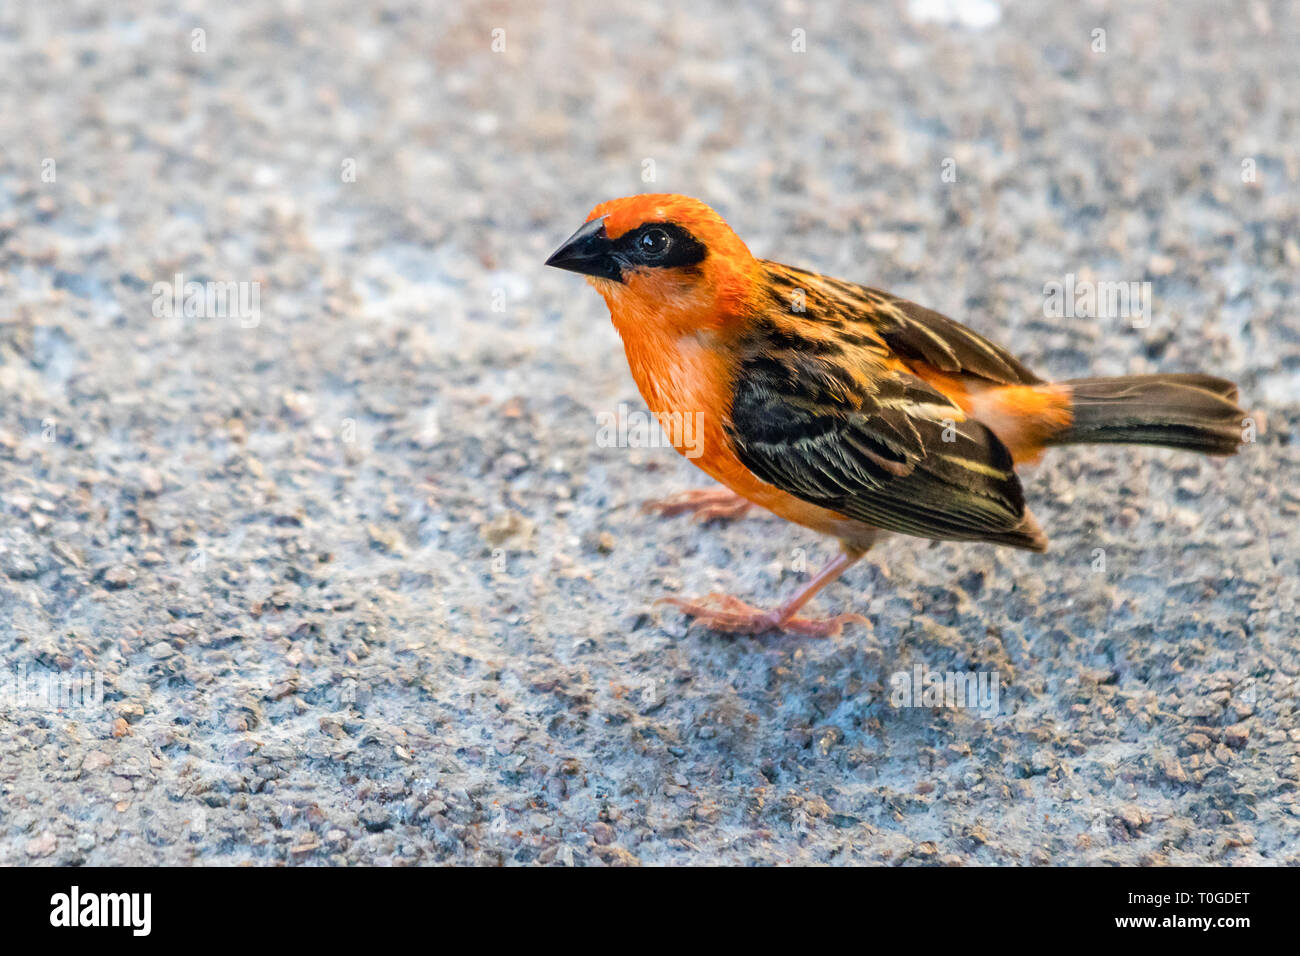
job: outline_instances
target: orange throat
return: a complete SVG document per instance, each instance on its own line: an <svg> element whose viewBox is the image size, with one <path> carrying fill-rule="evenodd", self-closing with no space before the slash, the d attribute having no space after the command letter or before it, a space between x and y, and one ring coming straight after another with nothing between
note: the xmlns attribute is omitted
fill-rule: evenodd
<svg viewBox="0 0 1300 956"><path fill-rule="evenodd" d="M664 302L657 303L651 315L642 296L622 294L619 284L605 280L593 280L609 306L613 323L622 338L632 376L641 394L677 450L708 470L703 461L711 447L716 450L725 439L721 419L730 412L729 383L733 375L726 349L717 347L718 331L692 330L683 322L665 321L665 313L671 306ZM686 441L678 423L691 421L697 441Z"/></svg>

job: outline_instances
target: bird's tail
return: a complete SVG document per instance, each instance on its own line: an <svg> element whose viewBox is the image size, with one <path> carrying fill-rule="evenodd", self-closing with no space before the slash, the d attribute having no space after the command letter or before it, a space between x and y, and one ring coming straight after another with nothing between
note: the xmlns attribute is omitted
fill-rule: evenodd
<svg viewBox="0 0 1300 956"><path fill-rule="evenodd" d="M1156 374L1132 376L1076 379L1060 383L1070 389L1070 425L1046 438L1045 444L1110 443L1144 444L1195 451L1212 455L1233 455L1242 443L1245 413L1237 404L1238 386L1227 380L1201 374Z"/></svg>

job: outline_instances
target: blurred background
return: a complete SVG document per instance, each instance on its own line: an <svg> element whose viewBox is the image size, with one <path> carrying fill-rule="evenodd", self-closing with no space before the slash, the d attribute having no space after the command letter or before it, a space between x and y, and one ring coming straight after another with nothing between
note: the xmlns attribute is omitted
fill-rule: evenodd
<svg viewBox="0 0 1300 956"><path fill-rule="evenodd" d="M1296 715L1297 447L1300 412L1300 23L1288 2L1009 3L1002 0L897 0L872 4L264 2L7 2L0 9L0 649L7 674L98 676L103 700L61 708L0 695L0 863L93 863L1232 863L1294 862L1300 727ZM896 538L818 598L818 608L866 613L874 626L829 642L719 637L649 605L660 594L725 590L770 605L830 553L831 544L770 518L706 528L644 518L638 503L702 483L671 450L599 447L597 415L641 404L602 302L584 283L540 264L600 200L645 191L688 193L715 205L757 254L888 289L962 320L1052 376L1200 370L1237 379L1258 436L1235 460L1213 461L1154 450L1070 449L1026 477L1027 498L1054 540L1048 556ZM888 675L915 666L1001 675L1001 714L891 707ZM1045 287L1068 281L1151 283L1150 319L1047 315Z"/></svg>

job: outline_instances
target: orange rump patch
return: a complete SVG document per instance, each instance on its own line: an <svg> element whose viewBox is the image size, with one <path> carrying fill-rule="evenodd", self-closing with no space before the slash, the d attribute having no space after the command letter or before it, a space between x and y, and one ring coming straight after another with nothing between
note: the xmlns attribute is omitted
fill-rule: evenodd
<svg viewBox="0 0 1300 956"><path fill-rule="evenodd" d="M993 431L1008 449L1017 464L1035 462L1041 454L1047 439L1070 425L1073 417L1070 409L1071 389L1063 384L990 387L973 396L971 414Z"/></svg>

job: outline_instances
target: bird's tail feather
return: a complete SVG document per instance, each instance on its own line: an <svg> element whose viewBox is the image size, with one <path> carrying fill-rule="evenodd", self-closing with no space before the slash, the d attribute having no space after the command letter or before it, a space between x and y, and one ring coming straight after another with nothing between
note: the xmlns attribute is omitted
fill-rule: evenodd
<svg viewBox="0 0 1300 956"><path fill-rule="evenodd" d="M1238 387L1230 381L1202 374L1157 374L1119 377L1075 379L1061 383L1071 388L1071 425L1047 438L1047 444L1108 443L1146 444L1195 451L1212 455L1235 455L1243 439L1244 411L1237 405Z"/></svg>

